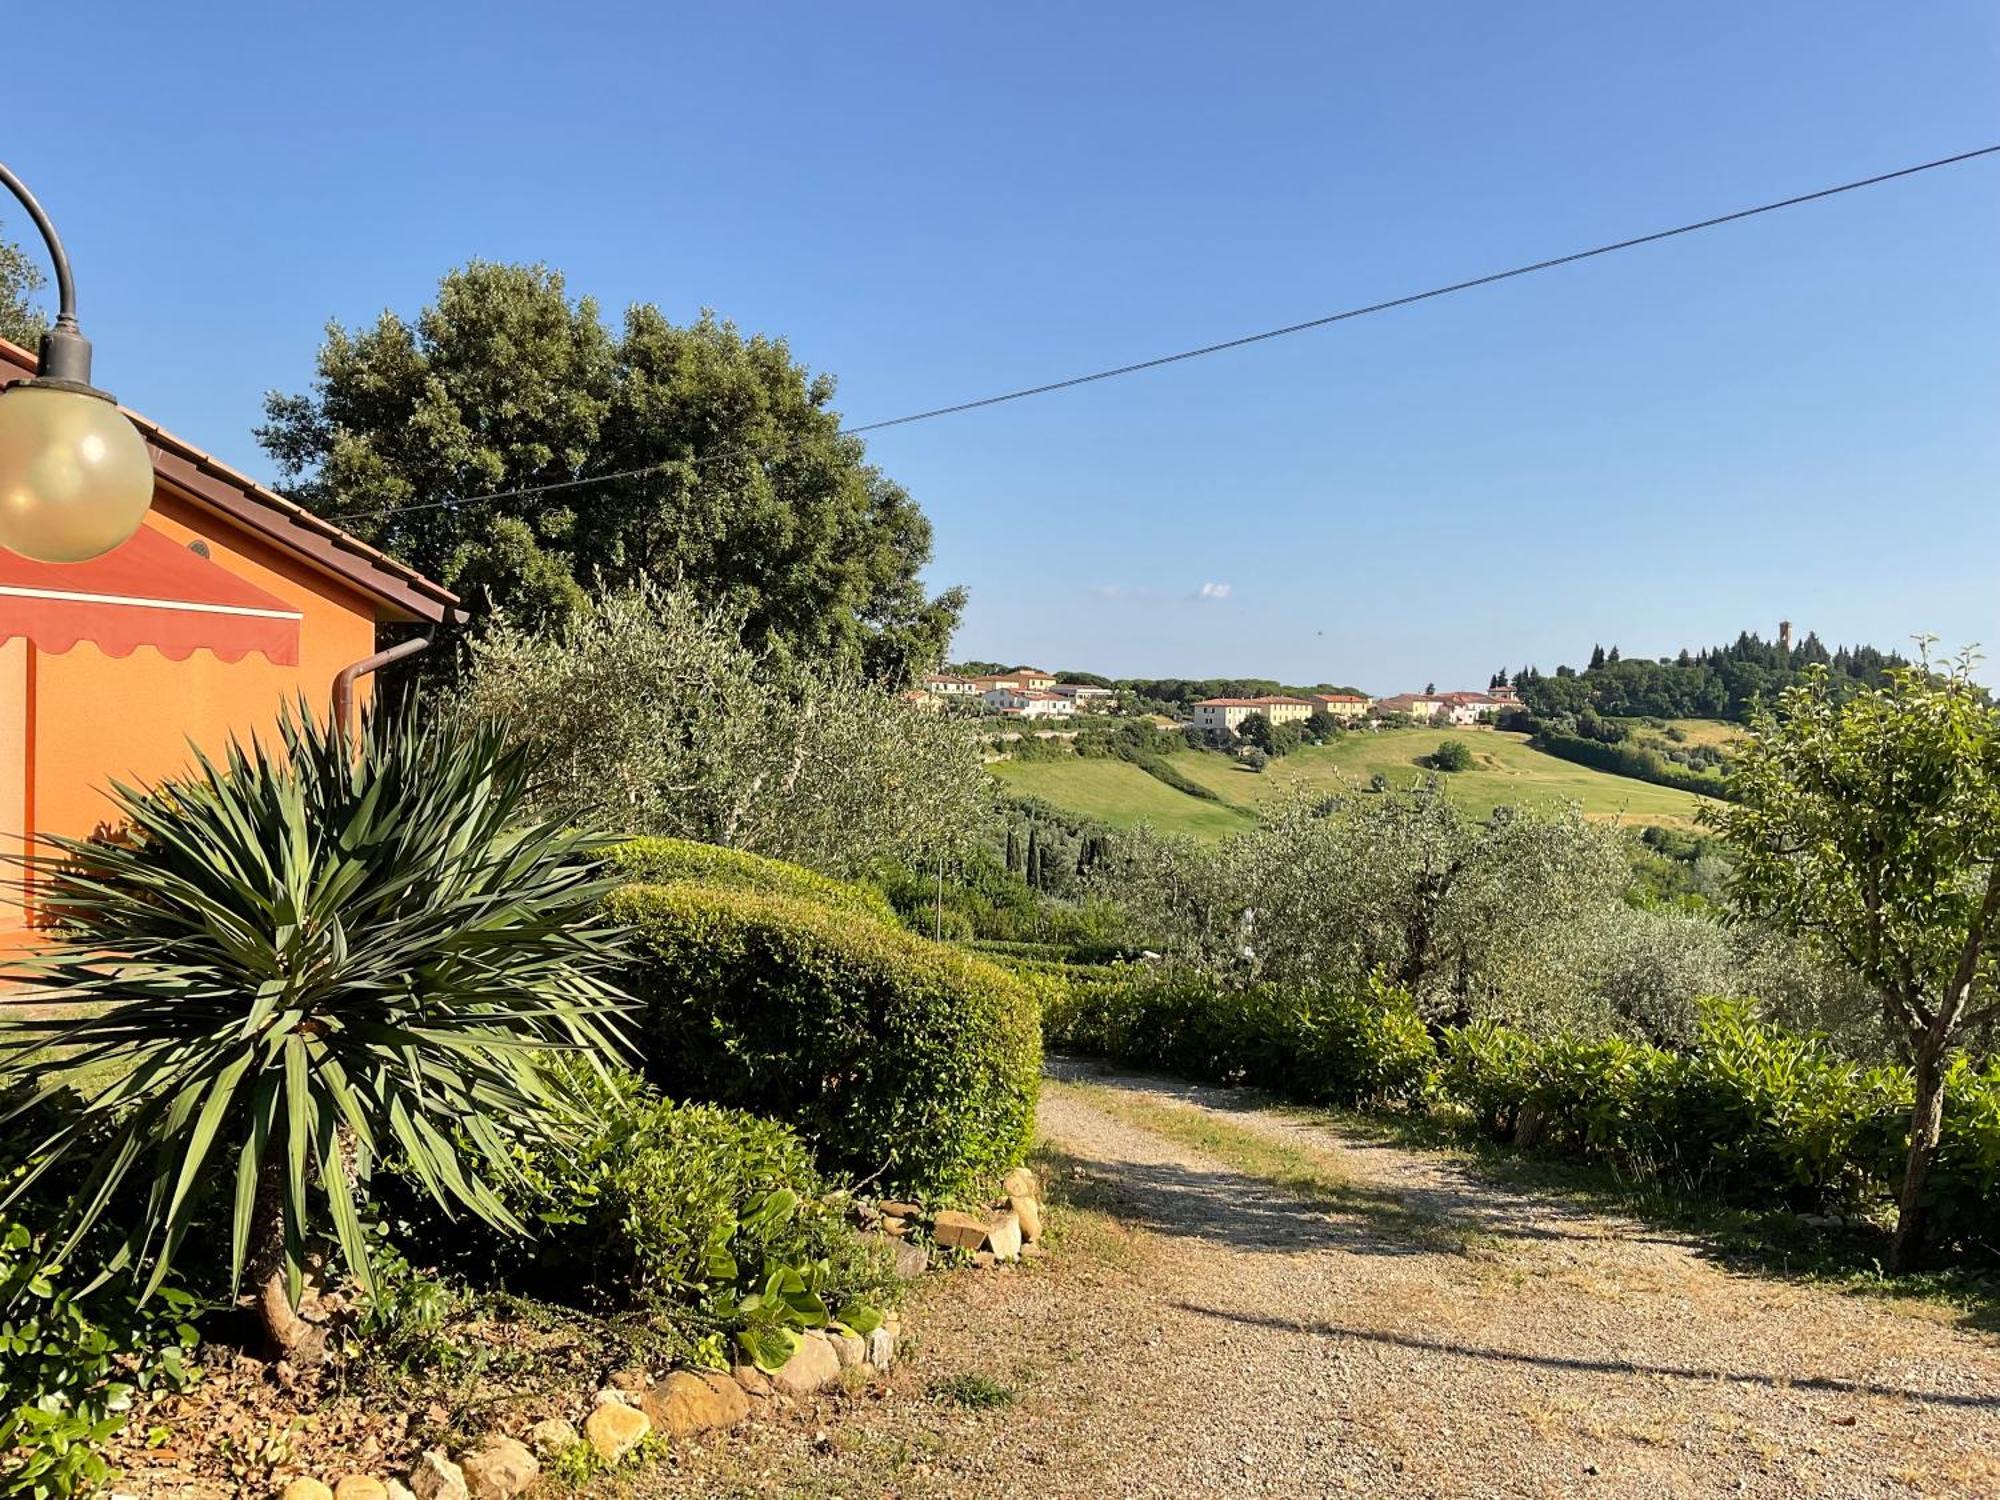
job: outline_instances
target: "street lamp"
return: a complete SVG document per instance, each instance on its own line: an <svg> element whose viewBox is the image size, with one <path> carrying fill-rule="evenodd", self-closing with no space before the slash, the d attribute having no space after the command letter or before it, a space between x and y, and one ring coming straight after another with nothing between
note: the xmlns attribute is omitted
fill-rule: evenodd
<svg viewBox="0 0 2000 1500"><path fill-rule="evenodd" d="M91 385L91 347L78 328L70 264L54 227L36 199L5 165L0 163L0 182L21 202L43 236L55 266L59 304L57 323L42 339L36 376L0 391L0 546L36 561L58 563L84 562L119 546L138 529L153 497L153 468L143 440L109 395Z"/></svg>

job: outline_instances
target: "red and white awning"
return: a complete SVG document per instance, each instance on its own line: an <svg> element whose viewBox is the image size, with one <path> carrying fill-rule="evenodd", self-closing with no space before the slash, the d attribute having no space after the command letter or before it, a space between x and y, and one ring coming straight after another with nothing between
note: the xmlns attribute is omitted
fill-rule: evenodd
<svg viewBox="0 0 2000 1500"><path fill-rule="evenodd" d="M297 666L301 612L150 527L143 526L129 540L103 556L84 563L54 564L31 561L0 547L0 641L23 636L41 650L59 655L85 640L112 657L125 657L141 646L151 646L175 661L204 649L231 663L257 651L279 666Z"/></svg>

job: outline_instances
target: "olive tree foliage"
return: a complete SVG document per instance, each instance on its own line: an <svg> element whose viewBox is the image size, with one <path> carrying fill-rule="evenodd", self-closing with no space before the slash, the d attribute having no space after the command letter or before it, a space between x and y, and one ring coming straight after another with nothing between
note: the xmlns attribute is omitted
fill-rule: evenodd
<svg viewBox="0 0 2000 1500"><path fill-rule="evenodd" d="M1874 991L1887 1025L1913 1066L1913 1112L1893 1259L1899 1270L1919 1259L1925 1243L1926 1183L1942 1130L1948 1055L1970 1030L2000 1021L2000 714L1973 680L1970 654L1941 665L1931 662L1927 642L1916 664L1888 670L1884 685L1842 694L1824 667L1809 668L1770 711L1753 717L1753 735L1735 751L1729 777L1732 801L1716 804L1705 816L1735 847L1734 896L1743 912L1795 932Z"/></svg>
<svg viewBox="0 0 2000 1500"><path fill-rule="evenodd" d="M1734 931L1706 917L1629 904L1630 864L1623 833L1568 809L1500 809L1483 820L1461 812L1434 785L1292 809L1270 825L1212 846L1140 832L1123 838L1101 877L1126 907L1141 942L1224 983L1350 984L1375 972L1410 990L1424 1014L1439 1022L1501 1020L1530 1033L1620 1035L1670 1046L1692 1039L1702 997L1756 995L1774 1017L1809 1028L1838 1024L1849 1037L1858 1029L1852 992L1781 935L1750 924Z"/></svg>
<svg viewBox="0 0 2000 1500"><path fill-rule="evenodd" d="M1484 820L1469 818L1433 787L1344 799L1320 807L1295 807L1269 825L1208 848L1141 834L1126 841L1112 877L1142 932L1171 956L1226 978L1311 984L1376 971L1411 991L1425 1012L1440 1019L1541 1012L1549 1006L1550 951L1561 947L1562 927L1581 911L1617 903L1626 875L1618 837L1570 812L1502 811Z"/></svg>
<svg viewBox="0 0 2000 1500"><path fill-rule="evenodd" d="M456 589L475 607L504 609L519 626L549 629L589 607L590 592L650 578L683 584L729 608L758 649L837 665L898 686L938 663L964 604L961 590L929 596L918 575L931 554L931 526L906 491L866 461L862 440L841 434L832 378L799 365L783 340L748 334L708 313L683 327L650 304L631 306L614 332L590 298L570 298L561 274L547 267L473 262L443 276L435 301L411 321L385 311L371 328L328 327L309 392L268 395L261 439L300 502Z"/></svg>
<svg viewBox="0 0 2000 1500"><path fill-rule="evenodd" d="M543 767L535 794L540 811L628 833L668 834L747 850L846 876L858 875L883 858L909 859L954 848L970 836L987 812L992 787L970 725L924 708L848 670L806 668L745 643L740 614L699 602L690 592L644 583L597 597L552 632L534 632L503 620L475 639L455 708L468 722L495 721Z"/></svg>

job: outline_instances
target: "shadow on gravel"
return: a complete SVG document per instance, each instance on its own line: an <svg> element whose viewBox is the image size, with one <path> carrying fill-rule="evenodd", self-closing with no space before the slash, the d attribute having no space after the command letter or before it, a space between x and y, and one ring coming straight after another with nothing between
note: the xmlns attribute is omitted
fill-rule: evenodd
<svg viewBox="0 0 2000 1500"><path fill-rule="evenodd" d="M1331 1247L1363 1255L1406 1255L1464 1251L1468 1235L1454 1222L1412 1210L1399 1195L1369 1188L1323 1184L1277 1184L1229 1170L1203 1170L1175 1165L1084 1160L1049 1146L1045 1157L1072 1204L1101 1211L1154 1234L1196 1239L1250 1251L1288 1254Z"/></svg>
<svg viewBox="0 0 2000 1500"><path fill-rule="evenodd" d="M1172 1304L1181 1312L1233 1323L1332 1339L1354 1340L1483 1361L1519 1364L1594 1374L1682 1379L1700 1382L1730 1381L1789 1389L1865 1395L1975 1409L2000 1409L2000 1395L1931 1391L1827 1377L1777 1377L1761 1373L1715 1368L1700 1368L1512 1351L1383 1331L1349 1327L1326 1321L1299 1320L1230 1311L1183 1301Z"/></svg>

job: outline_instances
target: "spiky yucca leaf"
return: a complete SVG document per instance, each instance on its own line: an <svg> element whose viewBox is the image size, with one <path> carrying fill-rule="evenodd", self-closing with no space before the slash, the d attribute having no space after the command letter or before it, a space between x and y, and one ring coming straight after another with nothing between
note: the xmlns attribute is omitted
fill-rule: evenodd
<svg viewBox="0 0 2000 1500"><path fill-rule="evenodd" d="M370 1259L354 1191L384 1155L401 1159L448 1210L459 1205L498 1227L519 1229L497 1189L512 1177L515 1143L565 1144L586 1107L549 1058L552 1050L600 1057L625 1048L619 1016L629 1002L605 977L622 961L621 935L599 917L601 841L551 825L518 826L531 769L491 730L372 717L347 745L301 704L281 718L278 746L233 743L220 765L202 755L184 777L111 794L129 831L117 841L53 840L62 859L36 883L36 901L61 919L58 946L31 962L31 977L84 1007L81 1016L21 1023L0 1044L0 1090L63 1048L67 1068L114 1063L119 1075L42 1143L0 1213L49 1173L78 1174L68 1209L47 1229L51 1256L68 1260L117 1202L123 1241L104 1269L131 1269L156 1288L212 1191L230 1195L232 1291L240 1282L254 1235L282 1234L286 1282L296 1304L307 1247L329 1227L347 1264L367 1285Z"/></svg>

